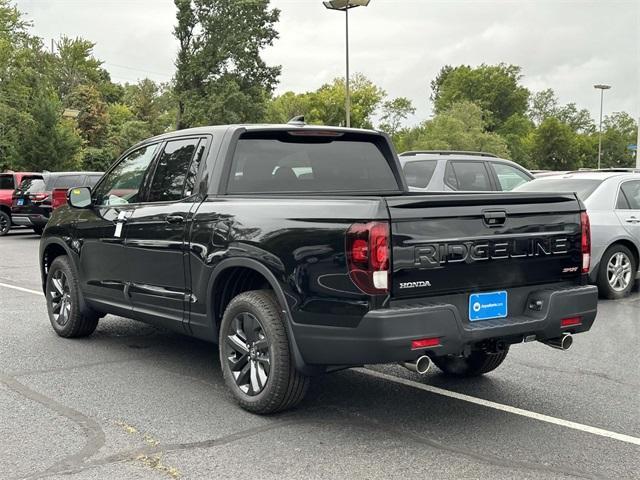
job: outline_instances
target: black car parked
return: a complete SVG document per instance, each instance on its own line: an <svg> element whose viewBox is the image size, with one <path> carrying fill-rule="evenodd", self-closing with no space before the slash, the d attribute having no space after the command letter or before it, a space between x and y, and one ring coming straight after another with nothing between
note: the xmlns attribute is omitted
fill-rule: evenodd
<svg viewBox="0 0 640 480"><path fill-rule="evenodd" d="M410 194L388 136L374 131L310 126L298 123L278 126L216 126L179 131L146 140L127 151L94 188L72 188L66 205L56 210L47 225L40 246L42 280L51 324L60 337L77 337L91 334L104 314L121 315L218 343L224 380L239 403L251 412L266 413L293 407L303 398L312 375L364 364L398 362L423 374L433 361L446 375L477 376L499 367L512 344L535 340L566 350L575 334L589 330L597 313L597 289L587 284L590 256L588 216L575 194L453 193Z"/></svg>
<svg viewBox="0 0 640 480"><path fill-rule="evenodd" d="M19 186L13 193L12 200L11 216L13 224L31 227L37 234L41 234L52 212L52 193L54 189L63 188L67 189L78 186L86 186L93 187L102 176L103 172L52 172L24 178Z"/></svg>

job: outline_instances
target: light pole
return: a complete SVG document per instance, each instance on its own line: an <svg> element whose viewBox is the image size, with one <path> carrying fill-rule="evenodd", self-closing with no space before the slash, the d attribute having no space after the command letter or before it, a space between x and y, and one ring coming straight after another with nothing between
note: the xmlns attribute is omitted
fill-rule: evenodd
<svg viewBox="0 0 640 480"><path fill-rule="evenodd" d="M603 98L604 90L607 90L611 88L611 86L603 84L596 84L593 88L599 89L601 93L600 109L599 128L599 133L598 156L598 169L602 168L601 167L602 139L602 126L603 104Z"/></svg>
<svg viewBox="0 0 640 480"><path fill-rule="evenodd" d="M349 85L350 81L349 76L350 76L349 67L349 20L348 13L350 9L360 6L367 6L370 2L370 0L331 0L322 2L327 9L333 10L344 11L345 13L346 51L346 72L345 83L346 93L345 100L346 122L346 127L350 127L350 108L351 106Z"/></svg>

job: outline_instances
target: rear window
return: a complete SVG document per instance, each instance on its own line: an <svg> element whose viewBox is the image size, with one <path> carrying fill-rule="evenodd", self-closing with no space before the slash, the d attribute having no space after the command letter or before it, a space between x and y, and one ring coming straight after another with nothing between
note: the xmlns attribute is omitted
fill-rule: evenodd
<svg viewBox="0 0 640 480"><path fill-rule="evenodd" d="M551 179L547 178L532 181L521 185L514 190L520 192L540 192L544 193L553 192L575 192L580 200L586 200L598 187L602 182L602 180L593 179L563 178L555 178Z"/></svg>
<svg viewBox="0 0 640 480"><path fill-rule="evenodd" d="M408 185L413 187L422 188L426 188L430 182L437 165L437 160L429 160L427 161L413 161L405 163L403 171Z"/></svg>
<svg viewBox="0 0 640 480"><path fill-rule="evenodd" d="M14 179L13 175L9 174L3 174L5 175L0 175L0 190L11 190L15 189L14 180Z"/></svg>
<svg viewBox="0 0 640 480"><path fill-rule="evenodd" d="M268 134L263 133L259 137L254 134L239 139L234 156L228 186L228 193L269 193L306 192L311 193L334 192L365 192L398 191L399 187L392 170L380 147L370 135L347 134L337 137L292 136L287 133Z"/></svg>
<svg viewBox="0 0 640 480"><path fill-rule="evenodd" d="M19 188L23 193L40 193L46 191L45 184L45 180L41 177L35 177L31 176L29 177L23 177L22 181Z"/></svg>

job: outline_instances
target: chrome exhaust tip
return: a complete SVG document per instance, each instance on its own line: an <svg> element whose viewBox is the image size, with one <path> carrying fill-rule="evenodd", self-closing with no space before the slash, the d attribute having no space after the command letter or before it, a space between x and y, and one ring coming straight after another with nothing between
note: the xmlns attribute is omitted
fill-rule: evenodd
<svg viewBox="0 0 640 480"><path fill-rule="evenodd" d="M563 333L561 337L550 339L543 341L543 343L553 348L564 350L568 350L572 346L573 340L571 333Z"/></svg>
<svg viewBox="0 0 640 480"><path fill-rule="evenodd" d="M413 361L407 361L400 364L412 372L415 372L421 375L425 375L431 368L432 362L428 356L424 355Z"/></svg>

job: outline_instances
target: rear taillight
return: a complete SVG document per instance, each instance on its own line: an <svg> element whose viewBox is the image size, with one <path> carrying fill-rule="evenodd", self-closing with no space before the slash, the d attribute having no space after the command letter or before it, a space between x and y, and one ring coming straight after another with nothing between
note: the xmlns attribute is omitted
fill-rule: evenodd
<svg viewBox="0 0 640 480"><path fill-rule="evenodd" d="M581 212L581 243L582 265L582 273L588 273L590 268L591 254L591 237L589 215L585 212Z"/></svg>
<svg viewBox="0 0 640 480"><path fill-rule="evenodd" d="M346 249L347 263L350 277L356 286L366 294L383 294L388 292L390 255L390 235L389 224L385 222L371 222L364 224L355 224L350 227L346 236Z"/></svg>

